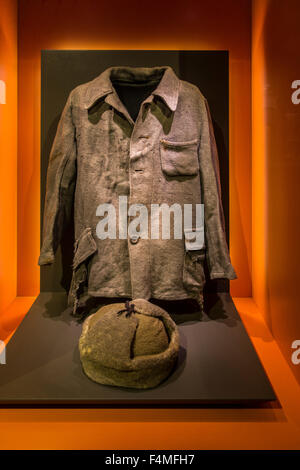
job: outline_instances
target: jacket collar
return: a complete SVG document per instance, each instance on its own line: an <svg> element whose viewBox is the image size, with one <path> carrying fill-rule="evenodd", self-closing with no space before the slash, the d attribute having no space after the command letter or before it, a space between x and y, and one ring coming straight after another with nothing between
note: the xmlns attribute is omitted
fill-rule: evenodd
<svg viewBox="0 0 300 470"><path fill-rule="evenodd" d="M170 66L161 66L145 68L140 67L118 66L114 66L107 69L89 83L86 92L84 103L86 109L90 108L95 102L97 100L112 93L118 98L117 94L113 86L112 81L116 79L128 82L128 81L141 82L148 80L160 78L160 81L157 87L152 93L152 94L160 97L170 109L171 111L175 111L177 106L180 82L180 81L173 70Z"/></svg>

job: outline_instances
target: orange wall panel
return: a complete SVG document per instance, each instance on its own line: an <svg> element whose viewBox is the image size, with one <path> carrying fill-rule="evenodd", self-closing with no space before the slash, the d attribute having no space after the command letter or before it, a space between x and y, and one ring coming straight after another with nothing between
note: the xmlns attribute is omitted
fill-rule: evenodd
<svg viewBox="0 0 300 470"><path fill-rule="evenodd" d="M18 295L35 296L39 290L39 269L37 265L39 250L40 218L40 55L41 49L156 49L176 50L180 49L229 50L230 63L230 251L239 279L232 283L232 295L251 296L251 144L250 91L251 0L212 2L183 0L142 2L135 0L129 3L118 0L111 2L90 0L19 0L19 187L18 210L18 248L22 255L18 259Z"/></svg>
<svg viewBox="0 0 300 470"><path fill-rule="evenodd" d="M0 0L0 80L6 84L6 104L0 104L0 221L1 225L0 236L0 317L14 299L16 295L17 263L17 145L17 0Z"/></svg>
<svg viewBox="0 0 300 470"><path fill-rule="evenodd" d="M278 0L254 0L253 5L252 85L253 89L253 294L255 302L263 313L274 337L278 342L291 368L300 381L300 366L293 365L291 359L292 350L291 345L294 340L300 340L300 326L299 289L300 282L299 257L300 223L299 214L300 192L300 160L299 156L300 142L300 105L293 104L291 97L294 90L291 87L293 80L300 80L299 46L300 40L300 6L297 0L282 2Z"/></svg>

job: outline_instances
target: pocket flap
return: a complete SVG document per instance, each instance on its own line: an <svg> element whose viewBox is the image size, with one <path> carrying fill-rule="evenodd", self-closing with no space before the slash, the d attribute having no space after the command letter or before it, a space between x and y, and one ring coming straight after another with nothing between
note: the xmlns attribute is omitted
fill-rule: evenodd
<svg viewBox="0 0 300 470"><path fill-rule="evenodd" d="M95 241L92 235L90 228L86 228L82 233L78 240L76 241L75 246L75 251L73 261L73 269L77 268L79 264L86 260L86 259L97 251L97 246Z"/></svg>
<svg viewBox="0 0 300 470"><path fill-rule="evenodd" d="M184 230L185 242L185 247L187 251L202 250L205 246L204 226L193 229L189 229L185 228Z"/></svg>
<svg viewBox="0 0 300 470"><path fill-rule="evenodd" d="M198 141L197 139L189 141L183 141L177 142L160 139L160 148L161 164L163 172L169 176L190 176L197 175L199 171L199 166L197 153Z"/></svg>

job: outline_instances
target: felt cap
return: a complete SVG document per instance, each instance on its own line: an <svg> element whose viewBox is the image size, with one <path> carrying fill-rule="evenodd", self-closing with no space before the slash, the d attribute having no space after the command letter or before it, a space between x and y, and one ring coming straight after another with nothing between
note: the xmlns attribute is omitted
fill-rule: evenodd
<svg viewBox="0 0 300 470"><path fill-rule="evenodd" d="M88 377L98 383L123 387L143 389L155 387L169 376L177 360L179 348L179 335L177 326L165 310L143 299L137 299L130 302L110 304L100 308L97 312L91 315L84 321L81 336L79 342L80 357L84 371Z"/></svg>

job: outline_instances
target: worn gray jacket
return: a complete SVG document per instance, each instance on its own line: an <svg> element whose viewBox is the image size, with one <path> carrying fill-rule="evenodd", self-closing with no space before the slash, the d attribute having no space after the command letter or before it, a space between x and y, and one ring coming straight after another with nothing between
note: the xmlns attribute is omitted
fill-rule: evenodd
<svg viewBox="0 0 300 470"><path fill-rule="evenodd" d="M75 312L81 295L106 297L153 298L170 300L194 297L201 303L205 278L203 264L206 259L210 278L236 279L236 275L229 256L225 235L223 210L221 201L218 157L207 100L195 85L179 79L169 66L145 68L123 67L109 67L94 79L78 86L70 92L59 122L50 155L47 177L42 245L38 264L52 264L68 216L74 203L74 220L75 240L72 282L68 299ZM111 203L118 209L119 196L128 196L128 204L144 204L149 210L149 226L151 222L151 204L179 204L183 210L185 204L204 204L204 224L196 225L194 214L192 226L182 228L182 238L163 239L161 232L157 240L147 236L99 239L96 229L99 219L96 208L103 203ZM188 239L195 230L203 232L203 241L191 247ZM116 221L118 226L119 214L116 209Z"/></svg>

